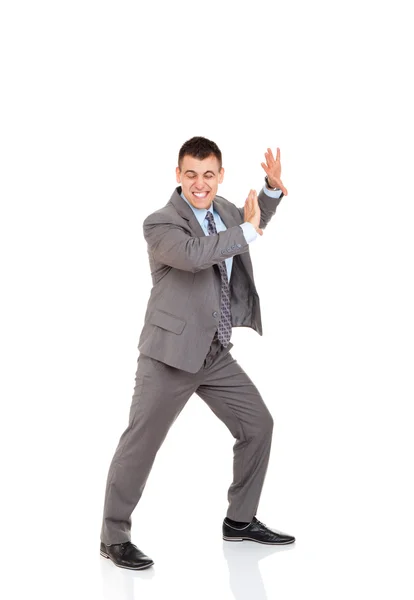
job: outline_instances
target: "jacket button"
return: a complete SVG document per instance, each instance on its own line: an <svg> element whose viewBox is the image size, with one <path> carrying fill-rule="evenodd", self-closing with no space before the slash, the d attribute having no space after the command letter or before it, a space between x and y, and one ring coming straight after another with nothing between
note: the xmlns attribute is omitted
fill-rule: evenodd
<svg viewBox="0 0 414 600"><path fill-rule="evenodd" d="M215 310L212 314L213 317L216 318L217 318L218 314L217 310L216 312Z"/></svg>

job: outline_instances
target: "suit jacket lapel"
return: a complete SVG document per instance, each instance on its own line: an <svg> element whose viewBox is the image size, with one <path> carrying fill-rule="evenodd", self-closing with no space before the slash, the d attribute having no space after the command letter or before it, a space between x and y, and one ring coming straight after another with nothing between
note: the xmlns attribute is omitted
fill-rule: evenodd
<svg viewBox="0 0 414 600"><path fill-rule="evenodd" d="M225 225L228 228L233 226L238 225L228 208L226 204L220 202L221 199L216 197L214 201L214 208L217 212Z"/></svg>
<svg viewBox="0 0 414 600"><path fill-rule="evenodd" d="M205 236L204 232L193 212L186 202L185 202L181 196L181 187L176 188L176 189L171 197L170 201L174 206L179 215L186 220L189 224L190 229L193 231L196 236Z"/></svg>

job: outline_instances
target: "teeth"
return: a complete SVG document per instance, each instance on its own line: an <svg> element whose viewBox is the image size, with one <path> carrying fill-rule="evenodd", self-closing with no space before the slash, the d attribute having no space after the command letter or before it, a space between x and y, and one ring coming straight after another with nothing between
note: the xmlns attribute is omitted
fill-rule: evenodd
<svg viewBox="0 0 414 600"><path fill-rule="evenodd" d="M206 196L207 194L207 192L203 192L205 193L194 193L195 196L202 198Z"/></svg>

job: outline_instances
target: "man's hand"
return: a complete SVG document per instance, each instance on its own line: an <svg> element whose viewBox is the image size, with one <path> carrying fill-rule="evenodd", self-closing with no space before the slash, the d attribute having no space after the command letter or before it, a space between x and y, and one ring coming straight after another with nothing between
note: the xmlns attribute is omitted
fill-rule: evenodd
<svg viewBox="0 0 414 600"><path fill-rule="evenodd" d="M265 171L267 175L270 187L277 188L281 189L284 195L288 195L288 191L283 185L281 178L281 169L280 154L280 150L281 149L277 148L276 157L275 159L271 149L269 147L265 155L266 163L261 162L261 165Z"/></svg>
<svg viewBox="0 0 414 600"><path fill-rule="evenodd" d="M245 222L250 222L255 228L257 232L261 235L263 235L263 230L259 228L260 220L260 210L258 202L257 194L255 190L250 190L248 197L245 202L244 209L244 216Z"/></svg>

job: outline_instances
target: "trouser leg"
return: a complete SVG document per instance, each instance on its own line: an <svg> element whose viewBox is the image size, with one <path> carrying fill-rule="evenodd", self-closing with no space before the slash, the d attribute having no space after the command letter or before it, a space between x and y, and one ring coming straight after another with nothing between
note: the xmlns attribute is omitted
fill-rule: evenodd
<svg viewBox="0 0 414 600"><path fill-rule="evenodd" d="M130 541L131 531L131 515L141 496L156 455L172 424L177 417L197 386L194 376L140 354L136 376L136 383L131 405L128 426L121 437L110 466L106 485L101 540L106 544L114 544Z"/></svg>
<svg viewBox="0 0 414 600"><path fill-rule="evenodd" d="M228 492L229 507L226 515L233 520L250 522L256 513L269 461L273 427L273 419L257 389L250 379L230 353L223 355L221 353L206 372L202 382L196 392L228 428L236 439L234 446L233 473L233 481Z"/></svg>

